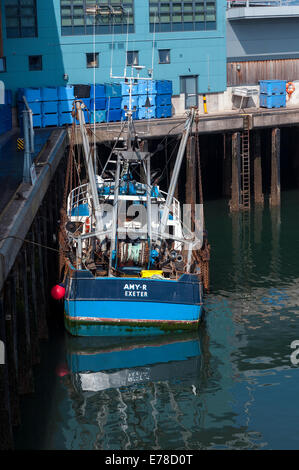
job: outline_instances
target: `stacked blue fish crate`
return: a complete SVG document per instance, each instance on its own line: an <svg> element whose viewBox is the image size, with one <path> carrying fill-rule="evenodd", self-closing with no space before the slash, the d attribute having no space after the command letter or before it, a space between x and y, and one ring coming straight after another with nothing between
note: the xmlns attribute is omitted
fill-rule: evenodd
<svg viewBox="0 0 299 470"><path fill-rule="evenodd" d="M38 128L42 127L42 109L41 92L41 88L19 88L17 94L17 98L18 116L19 124L22 129L23 125L23 117L22 113L25 107L25 103L24 102L23 97L25 97L29 106L32 111L33 115L33 127Z"/></svg>
<svg viewBox="0 0 299 470"><path fill-rule="evenodd" d="M129 82L121 82L120 87L121 85L121 119L125 121L126 119L127 121L127 112L130 108L130 86ZM133 82L132 86L131 107L133 112L132 115L133 119L136 120L138 119L138 84Z"/></svg>
<svg viewBox="0 0 299 470"><path fill-rule="evenodd" d="M40 89L41 101L42 125L42 127L57 126L59 125L59 114L58 87L45 87Z"/></svg>
<svg viewBox="0 0 299 470"><path fill-rule="evenodd" d="M4 103L0 105L0 135L4 134L12 129L12 92L9 90L5 90L4 97Z"/></svg>
<svg viewBox="0 0 299 470"><path fill-rule="evenodd" d="M166 80L156 80L156 89L157 93L156 100L156 114L157 118L167 118L172 116L172 103L171 101L173 89L172 88L172 81Z"/></svg>
<svg viewBox="0 0 299 470"><path fill-rule="evenodd" d="M58 87L58 125L63 126L67 124L70 125L73 123L73 118L72 114L73 106L73 102L75 98L74 91L74 86L70 85L62 86Z"/></svg>
<svg viewBox="0 0 299 470"><path fill-rule="evenodd" d="M121 84L117 83L105 83L106 109L106 122L114 122L121 121L122 117L122 111L121 107L122 101L122 88Z"/></svg>
<svg viewBox="0 0 299 470"><path fill-rule="evenodd" d="M149 119L156 118L156 98L157 96L156 81L143 80L138 82L138 119L142 120L143 119Z"/></svg>
<svg viewBox="0 0 299 470"><path fill-rule="evenodd" d="M286 80L262 80L258 83L260 83L260 107L269 108L275 108L286 107Z"/></svg>
<svg viewBox="0 0 299 470"><path fill-rule="evenodd" d="M97 123L106 122L106 105L105 86L102 84L96 84L94 85L90 85L90 117L91 115L90 122L93 123ZM86 104L87 107L87 103Z"/></svg>

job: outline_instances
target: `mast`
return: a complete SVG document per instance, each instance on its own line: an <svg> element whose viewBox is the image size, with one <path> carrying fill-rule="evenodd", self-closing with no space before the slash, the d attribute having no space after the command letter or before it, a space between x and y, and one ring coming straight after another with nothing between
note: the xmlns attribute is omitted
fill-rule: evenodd
<svg viewBox="0 0 299 470"><path fill-rule="evenodd" d="M77 113L77 117L79 121L82 138L84 152L84 156L89 179L90 186L94 207L96 222L96 231L99 232L102 230L102 213L98 195L96 179L95 175L93 158L91 153L88 136L86 131L84 114L81 105L80 101L75 101L75 104Z"/></svg>
<svg viewBox="0 0 299 470"><path fill-rule="evenodd" d="M120 157L118 154L117 161L117 166L115 176L114 195L113 204L112 221L111 242L109 262L109 270L108 275L112 277L112 266L113 262L116 258L117 252L117 230L118 208L118 202L120 178Z"/></svg>

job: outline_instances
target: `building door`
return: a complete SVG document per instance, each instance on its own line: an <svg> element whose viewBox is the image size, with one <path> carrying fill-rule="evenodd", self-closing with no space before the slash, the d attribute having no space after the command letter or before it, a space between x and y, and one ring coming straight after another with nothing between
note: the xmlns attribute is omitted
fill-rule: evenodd
<svg viewBox="0 0 299 470"><path fill-rule="evenodd" d="M193 75L191 76L181 76L180 79L181 93L185 93L185 109L187 109L193 106L197 106L198 104L198 86L197 88L198 81L198 77L197 75Z"/></svg>

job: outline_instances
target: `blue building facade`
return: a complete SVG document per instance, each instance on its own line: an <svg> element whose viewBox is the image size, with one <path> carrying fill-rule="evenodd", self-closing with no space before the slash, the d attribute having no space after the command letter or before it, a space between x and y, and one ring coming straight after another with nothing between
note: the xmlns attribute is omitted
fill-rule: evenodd
<svg viewBox="0 0 299 470"><path fill-rule="evenodd" d="M122 76L126 63L143 65L147 68L142 73L148 76L152 73L153 79L165 79L173 81L173 94L177 95L185 91L189 86L188 77L194 81L192 85L196 93L216 93L226 90L226 49L225 4L223 0L129 0L2 0L2 26L4 57L1 59L0 76L6 87L14 91L20 87L37 87L94 83L102 83L115 80L110 78L111 66L113 75ZM93 15L96 1L98 6L97 15Z"/></svg>

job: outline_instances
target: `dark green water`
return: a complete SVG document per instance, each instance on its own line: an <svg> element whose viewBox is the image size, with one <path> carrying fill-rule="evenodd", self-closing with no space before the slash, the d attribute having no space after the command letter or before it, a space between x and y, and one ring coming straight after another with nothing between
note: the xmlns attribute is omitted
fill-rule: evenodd
<svg viewBox="0 0 299 470"><path fill-rule="evenodd" d="M282 192L282 202L280 210L252 210L249 218L228 214L226 201L221 200L208 202L205 207L207 227L212 248L211 273L211 291L206 300L206 320L195 337L171 337L165 342L102 345L96 340L69 339L59 326L55 327L50 341L43 349L42 364L36 368L36 394L22 399L22 424L16 433L16 448L45 449L163 449L299 449L298 421L299 365L293 365L290 359L292 342L299 339L299 191Z"/></svg>

